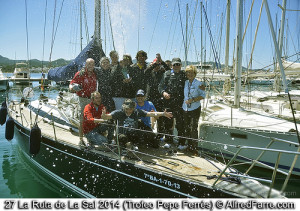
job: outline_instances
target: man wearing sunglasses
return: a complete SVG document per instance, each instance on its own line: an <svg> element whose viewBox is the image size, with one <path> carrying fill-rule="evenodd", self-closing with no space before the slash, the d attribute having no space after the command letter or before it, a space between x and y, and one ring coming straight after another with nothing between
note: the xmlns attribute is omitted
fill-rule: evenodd
<svg viewBox="0 0 300 211"><path fill-rule="evenodd" d="M182 123L183 117L183 112L181 107L184 99L184 87L186 79L186 74L181 69L182 66L180 58L172 58L172 69L165 72L163 77L159 85L159 90L163 98L165 107L164 110L166 109L174 115L172 119L165 119L165 131L168 131L168 134L173 135L174 123L174 119L177 121L175 126L178 132L178 136L183 136L184 134L183 121ZM166 136L164 140L168 143L172 143L172 136ZM178 142L182 142L180 138Z"/></svg>

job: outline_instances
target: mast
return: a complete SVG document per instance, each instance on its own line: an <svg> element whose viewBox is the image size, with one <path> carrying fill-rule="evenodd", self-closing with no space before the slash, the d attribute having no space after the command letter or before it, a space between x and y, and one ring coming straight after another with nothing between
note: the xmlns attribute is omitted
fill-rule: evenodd
<svg viewBox="0 0 300 211"><path fill-rule="evenodd" d="M225 55L225 74L228 74L229 55L229 44L230 28L230 10L231 0L227 0L226 17L226 38Z"/></svg>
<svg viewBox="0 0 300 211"><path fill-rule="evenodd" d="M269 8L268 3L266 0L262 0L264 1L266 11L268 18L269 25L273 40L275 49L276 55L280 69L285 93L288 93L287 82L286 83L286 78L284 70L281 59L281 57L278 44L276 40L276 37L272 21Z"/></svg>
<svg viewBox="0 0 300 211"><path fill-rule="evenodd" d="M82 0L80 0L80 42L81 52L82 50L82 38L83 40L82 33Z"/></svg>
<svg viewBox="0 0 300 211"><path fill-rule="evenodd" d="M243 25L243 0L237 0L237 16L236 23L237 21L236 38L236 55L235 74L235 91L234 104L236 107L240 107L241 87L241 82L242 62L242 47Z"/></svg>
<svg viewBox="0 0 300 211"><path fill-rule="evenodd" d="M101 41L101 0L95 0L95 22L94 37L96 42L100 47Z"/></svg>
<svg viewBox="0 0 300 211"><path fill-rule="evenodd" d="M201 33L201 49L200 58L201 56L200 60L201 66L200 64L201 71L202 73L203 58L203 35L202 31L203 29L202 25L203 27L202 20L202 9L203 5L201 4L203 4L201 0L200 4L200 8L201 16L200 14L201 22L201 27L200 25L201 29L200 31Z"/></svg>
<svg viewBox="0 0 300 211"><path fill-rule="evenodd" d="M282 10L281 22L279 32L278 42L279 52L279 57L281 60L282 54L283 38L284 32L285 18L286 0L283 0L282 4L284 5L281 7L280 7ZM279 92L281 89L281 84L280 75L278 74L276 74L274 86L275 90ZM277 62L275 62L275 67L274 67L276 72L279 72L280 70L280 68Z"/></svg>
<svg viewBox="0 0 300 211"><path fill-rule="evenodd" d="M187 41L188 31L187 33L188 29L188 4L186 4L186 30L185 45L185 68L187 65Z"/></svg>
<svg viewBox="0 0 300 211"><path fill-rule="evenodd" d="M283 3L282 10L281 23L280 28L280 32L278 44L279 44L279 50L280 56L282 56L282 52L283 40L284 30L285 20L286 4L286 0L283 0L282 5Z"/></svg>

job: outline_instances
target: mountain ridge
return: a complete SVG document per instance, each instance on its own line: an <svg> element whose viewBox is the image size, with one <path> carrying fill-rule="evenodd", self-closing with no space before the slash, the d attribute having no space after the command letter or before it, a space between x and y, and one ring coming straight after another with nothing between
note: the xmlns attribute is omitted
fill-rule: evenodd
<svg viewBox="0 0 300 211"><path fill-rule="evenodd" d="M12 60L8 58L4 57L0 55L0 66L2 66L2 71L5 72L13 72L15 64L18 63L24 62L26 63L28 61L24 60ZM48 66L50 62L48 61L43 61L43 62L37 59L32 59L30 60L29 61L29 66L32 68L38 68L42 67L42 62L45 67L49 67ZM51 62L51 69L52 67L56 67L63 66L68 64L73 60L66 60L62 58L60 58ZM213 69L214 67L215 69L216 63L215 62L210 61L203 64L207 65L211 65ZM200 62L195 62L187 61L187 65L198 65L199 63ZM223 64L221 64L221 69L224 69L225 65ZM243 72L247 70L245 67L242 67ZM136 61L134 58L133 63L137 62ZM232 69L232 66L229 66L230 69Z"/></svg>
<svg viewBox="0 0 300 211"><path fill-rule="evenodd" d="M8 58L1 55L0 56L0 66L2 66L2 71L5 72L13 72L14 68L16 63L27 63L27 60L12 60ZM31 59L28 61L30 68L38 68L43 66L48 67L50 63L49 61L41 61L37 59ZM70 60L66 60L62 58L61 58L51 62L51 67L54 67L63 66L68 64L72 61Z"/></svg>

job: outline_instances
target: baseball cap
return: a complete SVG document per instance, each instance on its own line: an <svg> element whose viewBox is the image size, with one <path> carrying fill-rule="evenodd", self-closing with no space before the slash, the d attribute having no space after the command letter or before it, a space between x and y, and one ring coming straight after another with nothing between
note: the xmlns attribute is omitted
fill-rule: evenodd
<svg viewBox="0 0 300 211"><path fill-rule="evenodd" d="M181 64L181 59L179 58L173 58L172 61L172 65L177 64Z"/></svg>
<svg viewBox="0 0 300 211"><path fill-rule="evenodd" d="M136 96L145 96L144 90L141 89L137 91Z"/></svg>

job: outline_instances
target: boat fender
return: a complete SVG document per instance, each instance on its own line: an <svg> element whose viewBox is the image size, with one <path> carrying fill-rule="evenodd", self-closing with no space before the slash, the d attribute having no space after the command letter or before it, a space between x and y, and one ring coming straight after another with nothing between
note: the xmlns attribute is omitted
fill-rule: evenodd
<svg viewBox="0 0 300 211"><path fill-rule="evenodd" d="M3 102L0 110L0 123L1 125L5 124L7 115L7 110L6 103Z"/></svg>
<svg viewBox="0 0 300 211"><path fill-rule="evenodd" d="M30 132L30 150L29 148L30 154L36 155L40 151L41 135L41 130L36 123L32 128Z"/></svg>
<svg viewBox="0 0 300 211"><path fill-rule="evenodd" d="M14 122L13 118L9 117L7 121L6 122L5 138L9 141L13 139L14 135Z"/></svg>

